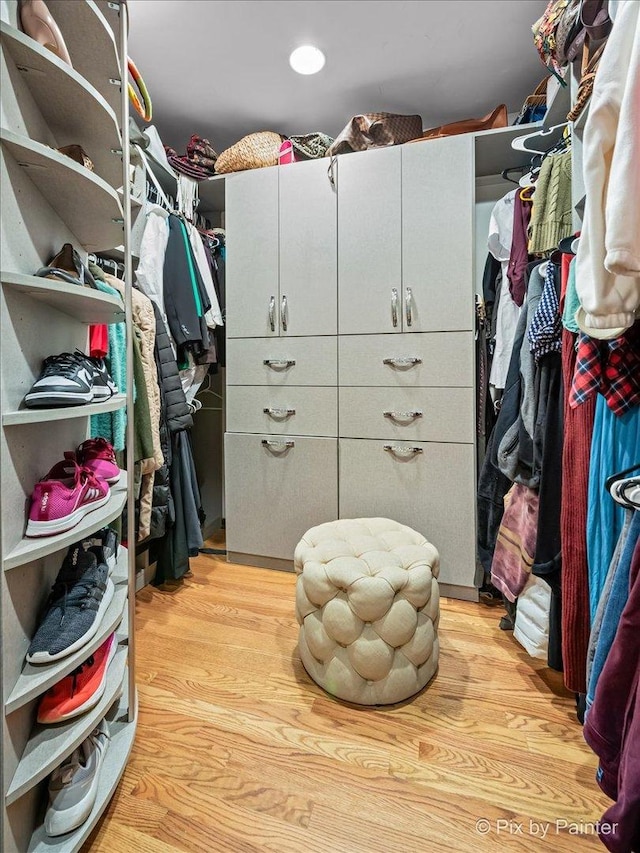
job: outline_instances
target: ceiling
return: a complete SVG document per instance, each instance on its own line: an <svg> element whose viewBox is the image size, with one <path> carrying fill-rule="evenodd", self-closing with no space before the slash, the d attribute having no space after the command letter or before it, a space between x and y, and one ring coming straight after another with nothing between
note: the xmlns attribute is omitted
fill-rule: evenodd
<svg viewBox="0 0 640 853"><path fill-rule="evenodd" d="M518 110L544 72L532 43L531 24L542 14L547 0L305 0L129 0L131 23L129 52L145 79L153 101L153 120L165 142L183 153L193 132L209 139L218 153L247 133L268 128L287 135L321 130L335 137L352 115L364 112L420 113L425 128L458 119L481 116L503 101L512 113ZM326 53L326 68L314 76L300 76L289 69L288 56L295 47L311 43Z"/></svg>

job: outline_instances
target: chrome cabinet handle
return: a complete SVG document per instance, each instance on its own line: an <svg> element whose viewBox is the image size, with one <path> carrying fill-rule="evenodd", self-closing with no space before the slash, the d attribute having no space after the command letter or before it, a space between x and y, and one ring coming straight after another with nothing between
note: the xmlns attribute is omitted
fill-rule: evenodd
<svg viewBox="0 0 640 853"><path fill-rule="evenodd" d="M263 359L263 365L267 366L274 370L287 369L290 367L295 366L296 361L291 359Z"/></svg>
<svg viewBox="0 0 640 853"><path fill-rule="evenodd" d="M291 440L287 441L282 441L262 439L261 444L271 450L282 452L286 450L295 446L295 442Z"/></svg>
<svg viewBox="0 0 640 853"><path fill-rule="evenodd" d="M269 321L271 332L275 331L275 297L272 295L270 299L269 306Z"/></svg>
<svg viewBox="0 0 640 853"><path fill-rule="evenodd" d="M409 286L405 290L405 299L406 319L407 325L409 328L412 324L412 290Z"/></svg>
<svg viewBox="0 0 640 853"><path fill-rule="evenodd" d="M422 359L418 357L390 357L383 359L383 364L401 368L414 366L422 363Z"/></svg>
<svg viewBox="0 0 640 853"><path fill-rule="evenodd" d="M272 417L281 419L296 414L296 410L292 408L266 407L263 409L263 413L267 414Z"/></svg>
<svg viewBox="0 0 640 853"><path fill-rule="evenodd" d="M405 421L412 420L423 417L423 413L421 410L403 411L388 410L383 412L384 417L399 421Z"/></svg>
<svg viewBox="0 0 640 853"><path fill-rule="evenodd" d="M392 323L395 328L398 324L398 292L397 288L392 288L391 293L391 303Z"/></svg>
<svg viewBox="0 0 640 853"><path fill-rule="evenodd" d="M411 447L386 444L382 446L384 450L400 456L408 456L423 453L423 448L416 446L409 446Z"/></svg>
<svg viewBox="0 0 640 853"><path fill-rule="evenodd" d="M287 331L288 321L288 312L287 299L286 295L283 295L281 305L281 324L283 331Z"/></svg>

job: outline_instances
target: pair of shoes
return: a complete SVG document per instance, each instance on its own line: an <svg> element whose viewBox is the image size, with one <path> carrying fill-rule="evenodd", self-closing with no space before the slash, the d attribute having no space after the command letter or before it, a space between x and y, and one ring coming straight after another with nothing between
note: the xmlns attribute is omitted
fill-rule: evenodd
<svg viewBox="0 0 640 853"><path fill-rule="evenodd" d="M70 547L59 571L46 603L44 612L26 654L26 660L33 664L47 664L64 658L86 645L98 631L115 591L113 582L109 577L108 557L101 545L86 550L81 542Z"/></svg>
<svg viewBox="0 0 640 853"><path fill-rule="evenodd" d="M116 461L113 448L104 438L88 439L75 451L65 453L65 459L57 464L36 484L32 493L26 535L28 537L48 536L62 533L73 528L90 512L106 504L110 496L110 485L118 482L121 473Z"/></svg>
<svg viewBox="0 0 640 853"><path fill-rule="evenodd" d="M82 262L78 253L73 247L71 243L65 243L62 248L51 260L47 266L39 269L35 274L37 276L57 280L62 280L72 284L96 288L95 280L89 271Z"/></svg>
<svg viewBox="0 0 640 853"><path fill-rule="evenodd" d="M66 834L81 826L90 815L96 800L101 769L110 739L109 731L106 720L102 720L92 732L52 774L49 781L48 790L49 799L44 822L45 831L48 836L54 837Z"/></svg>
<svg viewBox="0 0 640 853"><path fill-rule="evenodd" d="M110 398L119 391L107 369L104 360L100 358L92 358L80 352L48 356L43 363L40 375L24 399L26 408L73 406L92 402L101 402Z"/></svg>
<svg viewBox="0 0 640 853"><path fill-rule="evenodd" d="M37 716L37 723L46 725L53 724L75 718L96 706L103 694L106 686L108 668L117 650L116 634L112 633L94 653L68 675L44 693L39 704Z"/></svg>
<svg viewBox="0 0 640 853"><path fill-rule="evenodd" d="M43 0L20 0L20 24L25 33L55 54L61 59L72 67L71 60L61 33Z"/></svg>

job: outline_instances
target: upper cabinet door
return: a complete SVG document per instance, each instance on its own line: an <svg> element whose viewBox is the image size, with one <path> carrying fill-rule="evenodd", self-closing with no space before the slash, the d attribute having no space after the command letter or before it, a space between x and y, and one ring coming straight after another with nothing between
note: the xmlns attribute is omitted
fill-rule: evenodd
<svg viewBox="0 0 640 853"><path fill-rule="evenodd" d="M280 301L278 306L281 336L297 336L335 335L337 331L337 211L336 190L329 180L327 172L328 160L321 159L282 167L279 172L280 262Z"/></svg>
<svg viewBox="0 0 640 853"><path fill-rule="evenodd" d="M338 161L338 270L339 292L339 333L344 334L402 332L401 225L401 151L399 147L342 155Z"/></svg>
<svg viewBox="0 0 640 853"><path fill-rule="evenodd" d="M402 220L403 310L404 330L409 332L472 330L474 302L473 273L474 136L469 134L405 145L402 149Z"/></svg>
<svg viewBox="0 0 640 853"><path fill-rule="evenodd" d="M267 337L279 334L279 282L278 259L279 226L278 217L278 167L253 170L227 179L226 184L227 275L226 294L227 336L232 337Z"/></svg>

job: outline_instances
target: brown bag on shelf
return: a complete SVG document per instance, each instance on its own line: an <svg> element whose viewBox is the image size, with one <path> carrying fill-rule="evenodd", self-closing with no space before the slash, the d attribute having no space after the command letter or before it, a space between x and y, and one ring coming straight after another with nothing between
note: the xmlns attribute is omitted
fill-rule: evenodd
<svg viewBox="0 0 640 853"><path fill-rule="evenodd" d="M215 162L215 173L220 174L277 165L280 146L284 138L280 134L269 131L261 131L244 137L221 153Z"/></svg>
<svg viewBox="0 0 640 853"><path fill-rule="evenodd" d="M371 113L354 116L327 150L326 156L332 156L344 153L366 150L372 148L384 147L402 144L422 135L422 118L418 115L403 115L387 113Z"/></svg>
<svg viewBox="0 0 640 853"><path fill-rule="evenodd" d="M506 127L508 123L508 114L506 104L500 104L490 113L480 119L467 119L455 122L427 130L422 135L422 139L427 139L440 138L472 132L476 132L491 129Z"/></svg>

